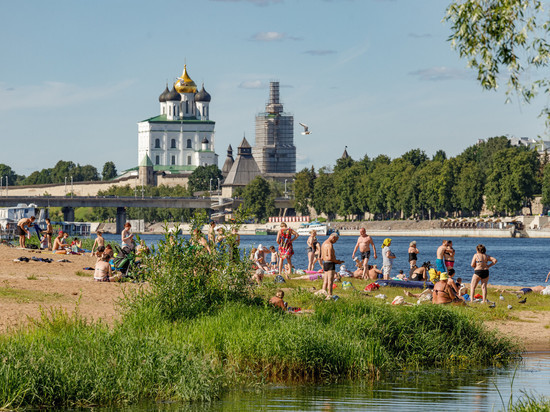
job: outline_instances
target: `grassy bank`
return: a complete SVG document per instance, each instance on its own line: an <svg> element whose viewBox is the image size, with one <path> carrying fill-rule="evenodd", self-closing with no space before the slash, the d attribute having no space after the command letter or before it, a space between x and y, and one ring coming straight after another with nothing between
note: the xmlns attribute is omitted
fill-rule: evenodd
<svg viewBox="0 0 550 412"><path fill-rule="evenodd" d="M335 381L348 378L375 379L384 371L440 367L468 367L505 362L517 353L518 348L508 340L487 330L473 314L453 308L430 305L395 307L353 291L343 293L339 301L325 301L317 298L309 291L299 288L288 294L291 304L307 304L312 310L310 314L295 315L280 311L265 302L277 286L269 283L260 288L250 288L250 264L246 256L239 254L230 236L218 248L216 253L207 253L198 233L194 243L169 233L144 260L143 277L149 282L142 288L129 290L121 308L121 320L111 328L102 322L89 323L76 312L70 315L60 311L49 312L23 329L0 337L0 408L34 405L80 405L130 403L151 399L195 401L218 398L224 390L244 385L254 385L270 382L296 382Z"/></svg>
<svg viewBox="0 0 550 412"><path fill-rule="evenodd" d="M90 404L104 404L139 401L146 399L205 400L219 397L222 391L235 385L283 381L331 381L343 378L376 378L380 372L397 369L446 366L461 367L504 361L515 351L510 343L486 331L479 322L448 309L429 305L412 308L397 308L375 302L366 301L357 303L329 302L319 306L312 316L294 316L280 312L270 307L229 302L213 313L186 321L158 321L162 316L152 311L128 314L120 324L112 328L100 323L88 323L76 314L70 316L58 311L47 314L26 329L0 338L0 406Z"/></svg>

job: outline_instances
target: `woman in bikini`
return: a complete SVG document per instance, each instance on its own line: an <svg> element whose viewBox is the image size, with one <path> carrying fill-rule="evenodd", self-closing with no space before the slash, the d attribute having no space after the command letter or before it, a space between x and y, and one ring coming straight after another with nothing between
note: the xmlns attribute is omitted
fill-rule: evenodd
<svg viewBox="0 0 550 412"><path fill-rule="evenodd" d="M314 230L312 230L310 235L307 241L308 265L308 269L309 271L313 271L315 262L316 261L315 256L317 252L317 247L318 243L317 238L317 232Z"/></svg>
<svg viewBox="0 0 550 412"><path fill-rule="evenodd" d="M449 240L447 243L447 246L444 252L445 267L447 268L447 271L452 268L454 267L455 255L455 251L452 245L452 241Z"/></svg>
<svg viewBox="0 0 550 412"><path fill-rule="evenodd" d="M280 257L279 262L279 274L283 274L283 265L284 260L287 260L289 267L289 273L285 275L288 280L289 278L288 274L292 273L292 267L291 258L294 253L292 243L299 237L298 233L291 229L287 227L286 223L281 223L281 228L278 233L276 241L279 246L279 253Z"/></svg>
<svg viewBox="0 0 550 412"><path fill-rule="evenodd" d="M450 286L448 282L448 276L445 272L440 275L439 281L434 285L433 292L432 303L437 304L447 304L451 303L455 300L456 296L453 289Z"/></svg>
<svg viewBox="0 0 550 412"><path fill-rule="evenodd" d="M97 262L95 266L94 281L101 282L115 282L121 280L121 275L112 276L111 266L109 262L110 256L108 255L103 255Z"/></svg>
<svg viewBox="0 0 550 412"><path fill-rule="evenodd" d="M482 296L482 303L487 303L487 286L489 278L489 268L493 266L497 263L497 259L486 254L486 249L484 245L480 244L476 248L477 252L472 259L471 265L474 269L474 274L472 278L470 290L470 299L473 301L477 284L481 282Z"/></svg>
<svg viewBox="0 0 550 412"><path fill-rule="evenodd" d="M417 256L419 252L417 248L417 243L416 241L412 241L409 246L408 252L409 258L410 269L416 269L417 267Z"/></svg>

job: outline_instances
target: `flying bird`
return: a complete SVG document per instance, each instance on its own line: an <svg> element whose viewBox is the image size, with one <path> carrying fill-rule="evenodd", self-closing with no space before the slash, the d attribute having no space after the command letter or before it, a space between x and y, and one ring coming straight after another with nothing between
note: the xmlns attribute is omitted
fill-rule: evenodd
<svg viewBox="0 0 550 412"><path fill-rule="evenodd" d="M309 131L309 127L305 124L301 123L299 123L304 129L304 131L300 134L304 135L308 135L312 133Z"/></svg>

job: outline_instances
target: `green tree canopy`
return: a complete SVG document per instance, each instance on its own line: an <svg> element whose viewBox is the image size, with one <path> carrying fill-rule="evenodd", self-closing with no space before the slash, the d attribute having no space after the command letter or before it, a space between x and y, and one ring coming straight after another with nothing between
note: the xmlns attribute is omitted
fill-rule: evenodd
<svg viewBox="0 0 550 412"><path fill-rule="evenodd" d="M6 176L7 178L7 182L9 186L12 186L16 184L20 177L14 172L10 166L4 164L0 164L0 179L2 179L0 182L2 187L5 187L6 183Z"/></svg>
<svg viewBox="0 0 550 412"><path fill-rule="evenodd" d="M303 169L295 175L294 188L294 206L297 211L302 214L309 214L309 206L311 205L313 198L316 175L313 166L311 169L307 168Z"/></svg>
<svg viewBox="0 0 550 412"><path fill-rule="evenodd" d="M102 171L102 180L110 180L116 177L117 175L117 170L115 165L113 161L109 161L104 164Z"/></svg>
<svg viewBox="0 0 550 412"><path fill-rule="evenodd" d="M208 166L198 166L192 173L189 178L188 183L188 187L191 193L194 193L200 191L207 191L211 189L213 190L217 189L218 185L218 178L220 182L224 179L221 172L217 165L210 165Z"/></svg>
<svg viewBox="0 0 550 412"><path fill-rule="evenodd" d="M261 176L257 176L244 188L242 196L244 201L244 207L250 211L258 220L262 220L268 217L274 208L274 203L269 182Z"/></svg>
<svg viewBox="0 0 550 412"><path fill-rule="evenodd" d="M477 78L482 87L489 90L496 90L501 80L507 82L507 95L515 93L525 102L529 103L537 94L539 90L548 91L550 84L545 68L550 64L550 44L547 40L550 29L548 16L543 9L543 2L539 0L454 0L448 7L445 19L450 23L452 33L449 39L453 48L457 50L460 56L468 61L468 66L477 71ZM548 104L543 111L548 126L550 123Z"/></svg>

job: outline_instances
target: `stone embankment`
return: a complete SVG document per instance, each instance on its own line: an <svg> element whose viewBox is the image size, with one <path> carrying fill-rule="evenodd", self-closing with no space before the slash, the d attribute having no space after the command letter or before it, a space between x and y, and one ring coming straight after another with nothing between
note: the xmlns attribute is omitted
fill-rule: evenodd
<svg viewBox="0 0 550 412"><path fill-rule="evenodd" d="M339 232L341 236L357 236L361 227L365 228L368 234L375 236L403 236L426 237L483 237L502 238L519 237L550 238L550 227L546 221L532 217L522 217L523 229L518 231L512 225L502 225L495 223L493 227L477 228L468 227L444 228L440 220L423 220L415 221L411 220L391 221L336 222L330 222L329 226ZM255 235L257 229L266 229L272 231L278 230L280 223L268 223L266 224L245 224L241 226L239 233L243 235ZM149 234L160 234L164 232L165 223L148 224L144 233ZM171 231L178 226L185 234L189 233L190 225L186 224L168 223L168 227ZM99 225L106 233L115 233L115 223L107 223ZM296 229L302 224L297 222L287 222L289 227Z"/></svg>

